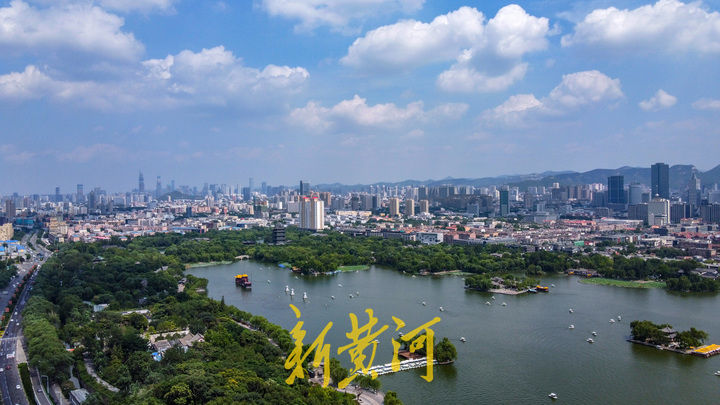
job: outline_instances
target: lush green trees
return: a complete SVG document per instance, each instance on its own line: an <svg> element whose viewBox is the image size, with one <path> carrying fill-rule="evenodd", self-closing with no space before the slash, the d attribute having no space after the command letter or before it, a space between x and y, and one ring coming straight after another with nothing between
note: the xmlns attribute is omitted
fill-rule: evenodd
<svg viewBox="0 0 720 405"><path fill-rule="evenodd" d="M447 337L444 337L441 341L436 344L434 348L434 356L440 363L454 361L457 357L457 352L455 346L449 341Z"/></svg>
<svg viewBox="0 0 720 405"><path fill-rule="evenodd" d="M465 284L466 288L475 290L480 291L487 291L492 288L492 283L489 275L483 275L477 275L467 276L465 279Z"/></svg>
<svg viewBox="0 0 720 405"><path fill-rule="evenodd" d="M397 394L393 391L388 391L385 395L384 401L384 405L403 405L402 401L401 400L397 398Z"/></svg>
<svg viewBox="0 0 720 405"><path fill-rule="evenodd" d="M708 334L704 331L692 327L686 331L678 331L674 337L661 329L667 328L672 329L672 326L668 324L662 324L658 325L646 320L640 321L637 320L630 323L632 339L658 345L666 345L670 343L674 340L682 349L686 349L699 346L708 338Z"/></svg>

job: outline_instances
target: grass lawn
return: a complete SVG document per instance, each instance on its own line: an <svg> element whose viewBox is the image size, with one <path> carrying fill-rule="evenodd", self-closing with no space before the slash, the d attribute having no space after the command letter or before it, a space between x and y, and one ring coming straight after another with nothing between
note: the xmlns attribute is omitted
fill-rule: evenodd
<svg viewBox="0 0 720 405"><path fill-rule="evenodd" d="M348 266L341 266L337 269L344 272L348 272L362 270L366 270L370 268L370 266L366 265L352 265Z"/></svg>
<svg viewBox="0 0 720 405"><path fill-rule="evenodd" d="M579 281L582 283L588 284L603 285L615 286L629 288L666 288L666 282L650 281L646 281L642 280L638 281L622 280L603 278L584 278Z"/></svg>

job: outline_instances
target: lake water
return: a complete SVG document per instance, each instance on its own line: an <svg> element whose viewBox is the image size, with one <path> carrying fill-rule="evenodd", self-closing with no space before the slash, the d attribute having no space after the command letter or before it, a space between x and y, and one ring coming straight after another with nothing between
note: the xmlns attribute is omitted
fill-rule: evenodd
<svg viewBox="0 0 720 405"><path fill-rule="evenodd" d="M395 326L391 316L396 316L406 322L404 333L438 316L443 320L434 327L436 340L444 336L452 340L458 351L458 359L452 366L435 366L433 382L423 381L424 368L380 376L383 391L394 390L406 404L480 404L549 402L548 393L555 392L559 397L558 403L587 404L720 404L720 378L712 374L720 368L720 356L704 359L627 343L631 320L646 319L658 323L670 323L677 329L700 328L711 334L707 343L720 343L720 301L717 296L672 294L660 289L635 289L581 284L576 277L556 276L543 279L545 285L555 284L549 294L496 295L465 290L460 276L414 277L392 270L380 268L331 276L305 278L273 265L244 261L231 264L194 268L187 273L208 279L209 296L258 315L289 330L297 323L289 303L300 308L307 332L306 343L311 343L328 322L334 322L325 342L332 345L332 354L347 367L352 366L347 351L338 356L337 348L349 343L345 335L350 329L349 312L355 313L363 326L367 321L366 308L373 309L379 325L390 325L380 338L374 365L388 363L392 360L391 332ZM234 286L234 275L248 272L253 283L252 292ZM597 332L594 345L585 342L593 330ZM283 292L286 285L295 290L294 299ZM309 300L303 303L302 292L307 292ZM609 323L620 314L623 321ZM461 336L466 338L466 344L459 341Z"/></svg>

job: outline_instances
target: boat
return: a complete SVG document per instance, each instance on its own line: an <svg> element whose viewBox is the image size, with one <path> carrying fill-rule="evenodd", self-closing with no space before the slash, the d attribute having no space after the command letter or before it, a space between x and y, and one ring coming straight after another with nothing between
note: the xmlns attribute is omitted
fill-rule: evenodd
<svg viewBox="0 0 720 405"><path fill-rule="evenodd" d="M545 286L537 285L535 288L536 291L539 292L549 292L549 287Z"/></svg>
<svg viewBox="0 0 720 405"><path fill-rule="evenodd" d="M616 322L614 318L613 320L612 317L609 321L609 323L615 323Z"/></svg>
<svg viewBox="0 0 720 405"><path fill-rule="evenodd" d="M622 319L620 315L618 315L617 318L618 321L622 321L620 320Z"/></svg>
<svg viewBox="0 0 720 405"><path fill-rule="evenodd" d="M333 296L329 297L334 300L336 298Z"/></svg>
<svg viewBox="0 0 720 405"><path fill-rule="evenodd" d="M506 306L508 305L504 302L500 305L505 306Z"/></svg>
<svg viewBox="0 0 720 405"><path fill-rule="evenodd" d="M485 304L489 306L492 304L488 301L487 300Z"/></svg>
<svg viewBox="0 0 720 405"><path fill-rule="evenodd" d="M569 311L569 313L573 313L574 312L572 308L570 308Z"/></svg>
<svg viewBox="0 0 720 405"><path fill-rule="evenodd" d="M716 376L720 376L720 370L719 370L715 372L714 375Z"/></svg>
<svg viewBox="0 0 720 405"><path fill-rule="evenodd" d="M548 393L548 397L554 400L558 398L558 395L556 393L552 392L549 395Z"/></svg>
<svg viewBox="0 0 720 405"><path fill-rule="evenodd" d="M307 294L305 291L303 294L303 300L307 300L308 298Z"/></svg>
<svg viewBox="0 0 720 405"><path fill-rule="evenodd" d="M252 284L249 279L249 276L246 274L240 274L235 276L235 282L236 286L239 286L243 288L250 289L252 288Z"/></svg>
<svg viewBox="0 0 720 405"><path fill-rule="evenodd" d="M295 295L294 290L294 288L290 290L290 295L293 296Z"/></svg>
<svg viewBox="0 0 720 405"><path fill-rule="evenodd" d="M594 340L591 338L589 338L585 340L589 343L594 343Z"/></svg>
<svg viewBox="0 0 720 405"><path fill-rule="evenodd" d="M444 310L444 309L441 305L439 308L440 313L441 312L445 311Z"/></svg>
<svg viewBox="0 0 720 405"><path fill-rule="evenodd" d="M353 294L349 294L349 298L353 299L351 298L353 298Z"/></svg>
<svg viewBox="0 0 720 405"><path fill-rule="evenodd" d="M342 284L338 284L338 287L342 287Z"/></svg>
<svg viewBox="0 0 720 405"><path fill-rule="evenodd" d="M269 284L272 282L269 280L267 280L267 283Z"/></svg>
<svg viewBox="0 0 720 405"><path fill-rule="evenodd" d="M460 341L462 342L466 342L466 341L465 337L460 337Z"/></svg>
<svg viewBox="0 0 720 405"><path fill-rule="evenodd" d="M593 331L592 334L593 336L597 336L597 332L595 331Z"/></svg>
<svg viewBox="0 0 720 405"><path fill-rule="evenodd" d="M537 293L538 291L536 289L532 288L528 288L527 291L527 292L532 293Z"/></svg>
<svg viewBox="0 0 720 405"><path fill-rule="evenodd" d="M495 300L495 297L493 296L490 298L493 300Z"/></svg>
<svg viewBox="0 0 720 405"><path fill-rule="evenodd" d="M426 306L426 302L424 300L422 303L423 306Z"/></svg>
<svg viewBox="0 0 720 405"><path fill-rule="evenodd" d="M551 284L551 287L555 287L555 284Z"/></svg>
<svg viewBox="0 0 720 405"><path fill-rule="evenodd" d="M574 329L575 328L574 324L570 324L572 325L569 325L568 329Z"/></svg>
<svg viewBox="0 0 720 405"><path fill-rule="evenodd" d="M288 294L290 290L289 291L289 287L287 284L285 288L285 293Z"/></svg>

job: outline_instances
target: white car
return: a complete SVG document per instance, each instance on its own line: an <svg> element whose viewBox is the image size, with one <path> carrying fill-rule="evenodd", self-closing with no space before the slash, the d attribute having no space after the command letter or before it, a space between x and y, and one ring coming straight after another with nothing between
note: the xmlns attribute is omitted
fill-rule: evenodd
<svg viewBox="0 0 720 405"><path fill-rule="evenodd" d="M16 389L19 390L21 389L21 387L18 383L18 385L16 385Z"/></svg>

